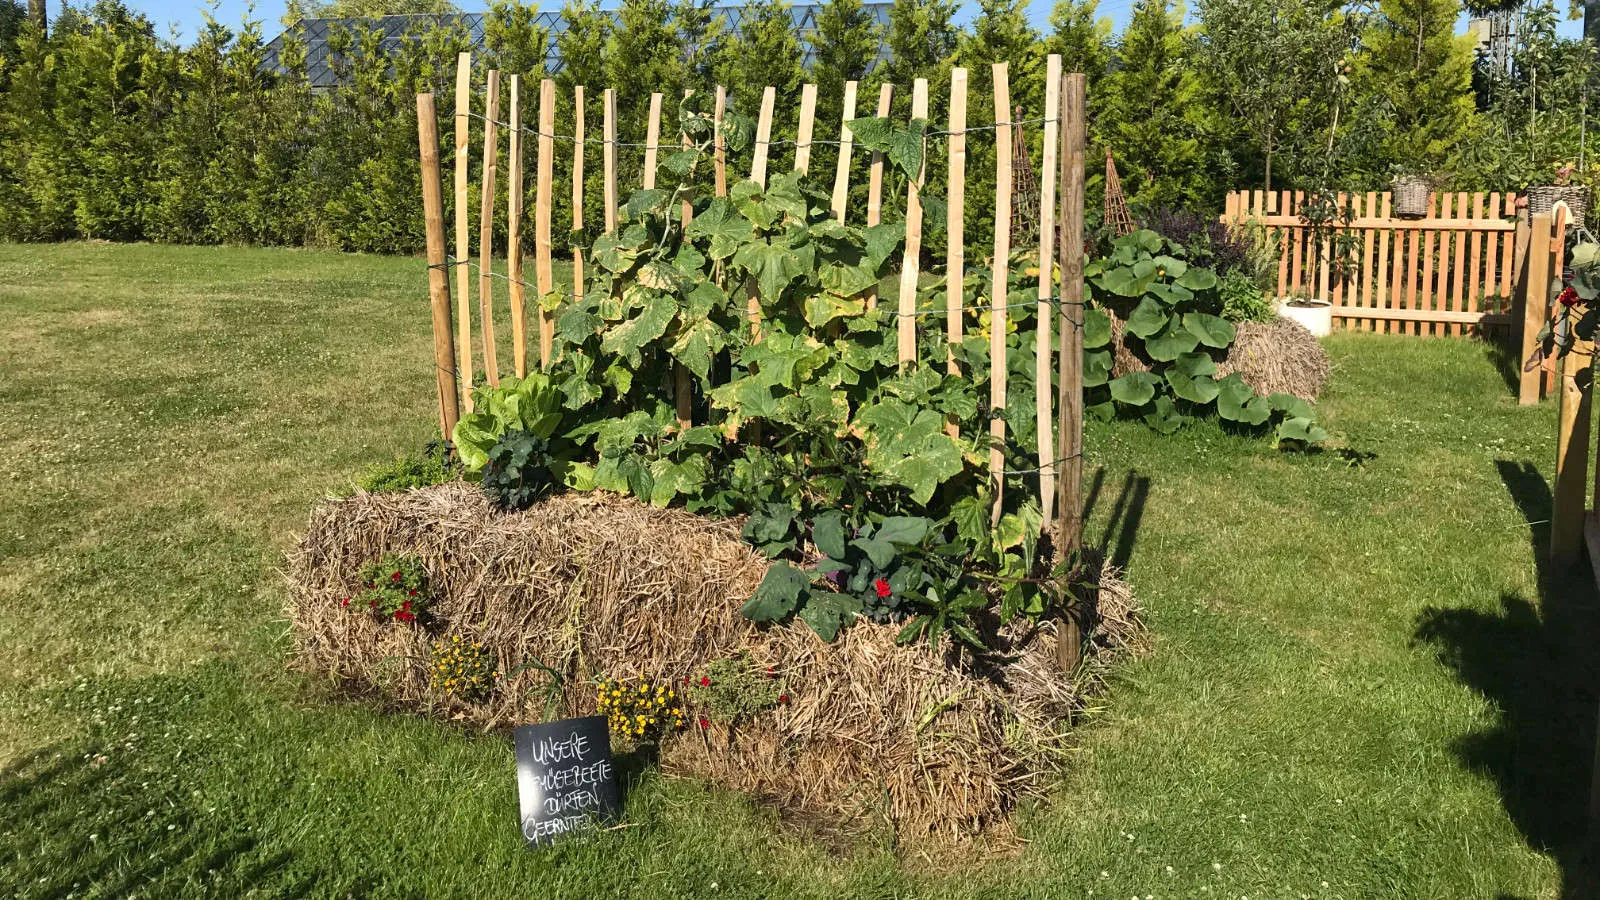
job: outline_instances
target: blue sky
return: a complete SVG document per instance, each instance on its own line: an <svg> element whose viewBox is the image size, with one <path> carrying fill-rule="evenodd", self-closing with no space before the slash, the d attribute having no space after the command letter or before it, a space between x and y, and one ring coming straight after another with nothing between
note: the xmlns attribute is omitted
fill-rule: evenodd
<svg viewBox="0 0 1600 900"><path fill-rule="evenodd" d="M191 39L202 20L202 0L127 0L129 6L145 13L163 33L169 26L175 27L183 40ZM265 30L269 38L278 32L278 22L284 14L285 0L220 0L215 16L225 24L236 24L253 7L255 17L266 23ZM1099 9L1102 16L1110 16L1119 30L1125 23L1134 0L1101 0ZM1037 27L1044 29L1055 0L1032 0L1029 10L1030 18ZM1575 36L1581 31L1579 22L1562 22L1560 29L1564 35ZM464 10L481 10L486 4L457 0ZM971 18L977 4L968 2L963 9L964 17ZM551 0L551 5L559 5L559 0ZM58 2L51 2L53 8Z"/></svg>

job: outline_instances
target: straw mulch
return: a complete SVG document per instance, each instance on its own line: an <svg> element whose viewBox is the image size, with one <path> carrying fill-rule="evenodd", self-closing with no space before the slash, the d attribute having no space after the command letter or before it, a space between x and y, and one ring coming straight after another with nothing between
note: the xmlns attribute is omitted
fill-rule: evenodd
<svg viewBox="0 0 1600 900"><path fill-rule="evenodd" d="M477 488L458 482L403 493L359 494L321 504L288 563L296 666L391 704L492 729L541 720L548 703L552 716L593 714L595 678L603 676L673 681L700 674L708 662L747 650L756 666L772 666L783 680L791 702L736 729L690 727L664 740L659 759L667 772L705 778L774 804L793 817L837 831L888 823L904 846L960 845L977 838L1003 844L1013 835L1008 815L1022 797L1041 793L1065 756L1070 720L1117 653L1137 647L1142 635L1129 588L1107 569L1101 580L1092 654L1074 680L1056 669L1054 627L999 629L992 658L895 642L897 627L860 621L829 645L802 624L760 629L737 613L769 565L739 540L737 522L709 520L612 496L563 494L511 515L494 510ZM342 606L360 565L384 552L410 553L424 560L434 584L433 618L426 629L388 624ZM433 691L424 670L432 639L453 632L491 647L507 677L488 701L470 705Z"/></svg>
<svg viewBox="0 0 1600 900"><path fill-rule="evenodd" d="M1329 377L1331 366L1326 350L1304 326L1287 318L1279 317L1270 322L1236 322L1236 340L1218 362L1218 379L1237 371L1244 382L1261 396L1279 392L1291 394L1314 402ZM1111 319L1113 355L1113 378L1135 371L1149 371L1149 363L1122 339L1123 321L1108 310Z"/></svg>

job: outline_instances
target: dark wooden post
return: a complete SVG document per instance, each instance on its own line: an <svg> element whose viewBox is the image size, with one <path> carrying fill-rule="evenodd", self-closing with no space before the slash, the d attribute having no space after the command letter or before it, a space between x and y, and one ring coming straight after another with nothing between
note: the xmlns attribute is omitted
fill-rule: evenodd
<svg viewBox="0 0 1600 900"><path fill-rule="evenodd" d="M1061 217L1057 235L1062 274L1059 294L1058 451L1062 457L1057 484L1056 561L1067 560L1081 543L1083 530L1082 485L1082 431L1083 409L1082 374L1084 303L1084 206L1086 119L1086 77L1080 72L1063 76L1061 98L1060 208ZM1081 624L1075 612L1058 623L1058 660L1065 670L1076 666L1081 649Z"/></svg>

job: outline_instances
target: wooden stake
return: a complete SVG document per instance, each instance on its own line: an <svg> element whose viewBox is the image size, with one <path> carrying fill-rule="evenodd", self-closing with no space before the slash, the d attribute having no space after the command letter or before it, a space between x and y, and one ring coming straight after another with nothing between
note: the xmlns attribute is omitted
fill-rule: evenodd
<svg viewBox="0 0 1600 900"><path fill-rule="evenodd" d="M607 88L603 92L603 158L604 180L604 218L606 234L616 231L618 213L616 105L616 98L614 89Z"/></svg>
<svg viewBox="0 0 1600 900"><path fill-rule="evenodd" d="M917 359L916 299L923 221L920 192L926 176L926 152L915 178L908 183L905 225L906 237L899 288L899 313L897 350L900 367L904 370ZM920 77L913 82L912 118L926 118L928 110L928 82Z"/></svg>
<svg viewBox="0 0 1600 900"><path fill-rule="evenodd" d="M1037 446L1040 469L1040 495L1043 520L1049 523L1054 515L1056 458L1053 430L1051 384L1051 320L1054 314L1053 293L1056 176L1060 121L1061 57L1052 53L1047 58L1046 92L1044 113L1042 165L1039 182L1040 200L1038 305L1036 317L1036 416Z"/></svg>
<svg viewBox="0 0 1600 900"><path fill-rule="evenodd" d="M775 87L767 86L764 90L755 135L753 160L750 179L763 189L766 185L766 171L775 101ZM754 278L747 281L747 316L750 324L752 341L759 341L761 316L760 299Z"/></svg>
<svg viewBox="0 0 1600 900"><path fill-rule="evenodd" d="M457 368L459 373L461 406L466 413L472 413L473 373L471 335L470 225L468 203L468 184L471 94L470 89L471 53L460 53L458 57L455 97L454 135L455 143L454 204L457 326L456 333Z"/></svg>
<svg viewBox="0 0 1600 900"><path fill-rule="evenodd" d="M693 425L692 384L691 373L682 363L674 361L674 392L675 412L679 428L687 430ZM688 199L683 199L681 207L681 227L687 229L691 223L693 214L692 205ZM680 131L680 145L684 150L692 149L692 142L686 131ZM692 89L686 89L683 96L687 100L692 93Z"/></svg>
<svg viewBox="0 0 1600 900"><path fill-rule="evenodd" d="M443 209L437 121L434 97L431 93L419 93L416 99L430 299L441 434L445 440L450 440L459 415L450 304L450 291Z"/></svg>
<svg viewBox="0 0 1600 900"><path fill-rule="evenodd" d="M1558 565L1573 565L1581 559L1584 548L1584 516L1590 486L1588 476L1594 341L1575 340L1571 350L1562 360L1559 382L1558 448L1552 498L1550 549L1552 562ZM1555 215L1555 230L1549 251L1550 265L1554 279L1560 279L1564 270L1566 209L1558 206Z"/></svg>
<svg viewBox="0 0 1600 900"><path fill-rule="evenodd" d="M845 211L848 197L849 172L853 146L853 134L849 126L855 115L855 111L858 82L852 80L845 83L843 101L843 112L840 133L840 145L831 204L830 208L835 218L840 224L844 224L846 219Z"/></svg>
<svg viewBox="0 0 1600 900"><path fill-rule="evenodd" d="M499 115L500 72L492 69L488 74L486 97L486 117L483 150L481 203L479 229L480 257L479 270L479 309L483 359L486 381L491 386L499 385L497 349L493 319L492 260L495 189L498 161L498 135L496 121Z"/></svg>
<svg viewBox="0 0 1600 900"><path fill-rule="evenodd" d="M881 223L883 173L884 159L883 152L874 150L871 156L866 217L866 225L870 227ZM893 86L889 83L884 83L880 88L879 98L876 115L881 118L886 117L890 114ZM877 289L874 287L867 292L865 299L867 309L874 309L877 304Z"/></svg>
<svg viewBox="0 0 1600 900"><path fill-rule="evenodd" d="M574 86L574 158L572 170L572 231L581 231L584 227L583 195L584 191L584 153L585 143L584 86ZM573 265L572 269L573 287L572 292L574 301L581 301L584 294L584 262L582 249L575 246L573 250Z"/></svg>
<svg viewBox="0 0 1600 900"><path fill-rule="evenodd" d="M658 157L658 145L660 137L660 131L663 94L656 92L650 95L642 187L646 190L654 189L657 177Z"/></svg>
<svg viewBox="0 0 1600 900"><path fill-rule="evenodd" d="M947 374L958 376L962 373L954 350L964 337L964 203L966 158L966 129L968 70L960 67L951 69L951 91L948 125L947 211L946 302ZM946 428L953 436L958 432L953 418Z"/></svg>
<svg viewBox="0 0 1600 900"><path fill-rule="evenodd" d="M1518 240L1527 249L1520 253L1523 262L1516 299L1522 308L1521 353L1516 361L1520 364L1529 357L1537 345L1535 339L1548 315L1547 307L1550 270L1548 250L1550 245L1551 219L1547 212L1532 215L1525 244L1523 242L1523 229L1519 227ZM1540 367L1533 370L1521 372L1519 380L1519 405L1535 405L1540 400L1541 374Z"/></svg>
<svg viewBox="0 0 1600 900"><path fill-rule="evenodd" d="M1058 484L1056 547L1057 563L1066 561L1081 545L1083 528L1082 469L1083 390L1082 385L1082 322L1087 309L1084 303L1084 162L1086 138L1086 75L1075 73L1064 76L1061 94L1062 145L1061 160L1061 223L1058 236L1062 273L1059 300L1060 329L1057 410L1061 462ZM1075 610L1058 623L1058 663L1065 672L1077 666L1082 643L1081 626Z"/></svg>
<svg viewBox="0 0 1600 900"><path fill-rule="evenodd" d="M1007 314L1012 192L1012 125L998 124L996 131L996 162L997 166L994 222L990 332L990 437L990 473L994 494L991 523L998 523L1003 508L1005 420L998 413L1006 408L1007 371L1005 342L1008 318ZM1011 115L1007 63L993 63L992 70L995 123L1006 123Z"/></svg>
<svg viewBox="0 0 1600 900"><path fill-rule="evenodd" d="M691 201L686 197L681 204L681 219L680 224L682 228L687 229L692 222L693 212ZM680 145L682 150L688 150L692 148L692 142L686 131L680 131ZM683 99L687 100L693 93L693 89L685 89Z"/></svg>
<svg viewBox="0 0 1600 900"><path fill-rule="evenodd" d="M714 115L714 189L716 197L725 197L727 193L727 161L726 140L722 130L726 111L726 88L719 84L715 90Z"/></svg>
<svg viewBox="0 0 1600 900"><path fill-rule="evenodd" d="M554 312L545 308L544 299L554 290L552 264L552 196L555 114L555 82L550 79L542 79L540 86L538 121L539 125L536 200L536 276L537 280L540 336L540 360L542 368L549 368L553 349Z"/></svg>
<svg viewBox="0 0 1600 900"><path fill-rule="evenodd" d="M509 290L514 350L514 370L518 378L527 376L527 358L525 316L525 297L523 279L523 256L521 244L521 223L523 212L523 183L520 92L520 80L518 75L512 74L509 81L510 107L508 118L509 137L508 158L508 239L507 250Z"/></svg>
<svg viewBox="0 0 1600 900"><path fill-rule="evenodd" d="M795 169L803 174L808 173L815 119L815 109L817 98L817 85L812 83L802 85L801 102L797 132L795 163Z"/></svg>

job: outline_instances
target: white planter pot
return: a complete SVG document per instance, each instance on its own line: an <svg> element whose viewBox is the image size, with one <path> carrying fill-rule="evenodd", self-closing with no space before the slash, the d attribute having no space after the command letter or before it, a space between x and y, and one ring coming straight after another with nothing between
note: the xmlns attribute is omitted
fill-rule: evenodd
<svg viewBox="0 0 1600 900"><path fill-rule="evenodd" d="M1315 337L1325 337L1332 333L1332 305L1330 301L1319 299L1293 298L1280 298L1278 309L1279 315L1297 322L1304 326Z"/></svg>

